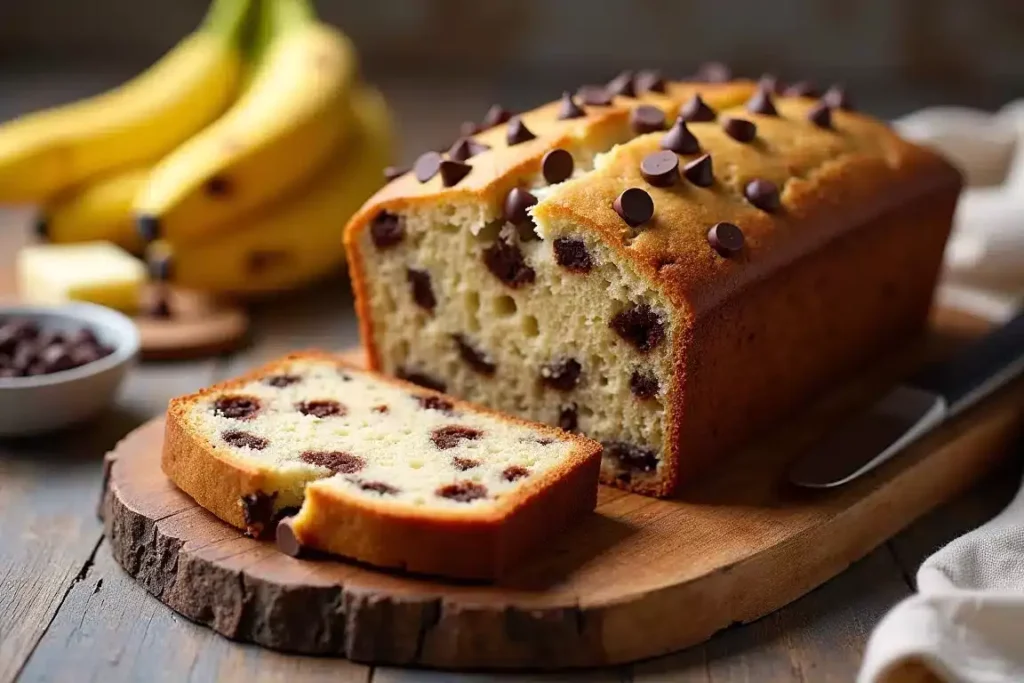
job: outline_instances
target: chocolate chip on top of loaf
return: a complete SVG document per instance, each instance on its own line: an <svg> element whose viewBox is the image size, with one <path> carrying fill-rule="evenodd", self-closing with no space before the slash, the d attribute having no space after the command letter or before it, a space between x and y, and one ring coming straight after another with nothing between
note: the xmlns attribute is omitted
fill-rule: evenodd
<svg viewBox="0 0 1024 683"><path fill-rule="evenodd" d="M407 176L381 190L349 223L345 239L364 339L374 369L433 378L450 393L499 410L552 424L566 424L606 444L601 480L646 494L669 495L696 472L769 425L886 343L924 324L960 184L959 174L939 156L901 140L884 124L851 110L848 96L813 97L809 86L789 91L777 82L666 83L644 90L625 73L600 93L591 88L513 118L534 136L510 146L505 123L476 136L490 148L467 161L474 167L455 187ZM408 268L430 274L434 306L425 311L405 282ZM378 224L401 224L402 243L379 249L372 238ZM562 116L573 104L583 115Z"/></svg>
<svg viewBox="0 0 1024 683"><path fill-rule="evenodd" d="M437 559L447 540L471 529L483 545L475 564L486 575L500 558L497 549L511 533L518 544L542 535L543 527L518 528L508 517L515 516L536 522L548 514L553 528L594 508L600 445L586 439L477 409L415 386L361 372L322 354L297 354L246 377L172 401L163 466L170 478L203 506L255 536L271 530L284 515L296 514L283 523L290 542L385 565L401 564L422 571L460 575L458 560ZM418 527L426 537L435 532L440 540L434 549L403 549L408 540L401 534ZM487 534L494 535L494 554L485 547ZM527 512L543 498L546 511Z"/></svg>

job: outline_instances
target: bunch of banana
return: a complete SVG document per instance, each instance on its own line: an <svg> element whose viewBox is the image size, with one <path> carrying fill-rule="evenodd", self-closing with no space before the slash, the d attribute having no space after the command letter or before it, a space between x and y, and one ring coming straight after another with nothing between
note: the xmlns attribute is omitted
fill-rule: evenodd
<svg viewBox="0 0 1024 683"><path fill-rule="evenodd" d="M317 20L308 0L215 0L203 26L137 80L94 100L98 104L120 96L113 112L104 105L108 125L88 128L80 113L88 101L34 115L0 126L0 201L43 202L39 232L53 242L108 240L151 258L170 258L172 280L182 286L218 293L247 295L292 288L324 275L342 263L341 231L349 216L379 187L392 151L391 117L379 92L359 82L356 53L345 35ZM165 65L199 38L223 48L218 80L211 77L212 64L196 65L194 71ZM6 152L32 120L49 121L51 143L14 155ZM134 82L147 80L159 73L160 88L140 89ZM168 115L174 118L175 140L166 128ZM195 111L184 98L194 97ZM18 186L8 178L24 177Z"/></svg>

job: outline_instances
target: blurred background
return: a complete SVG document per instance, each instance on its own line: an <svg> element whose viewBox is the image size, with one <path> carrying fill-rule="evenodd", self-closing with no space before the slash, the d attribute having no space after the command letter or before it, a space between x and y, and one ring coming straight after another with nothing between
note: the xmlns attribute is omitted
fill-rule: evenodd
<svg viewBox="0 0 1024 683"><path fill-rule="evenodd" d="M342 28L357 44L367 77L382 87L396 113L402 139L401 160L408 161L427 145L449 143L460 120L479 118L487 105L497 100L511 108L526 108L555 97L560 90L588 81L603 81L625 67L659 67L669 76L684 76L703 60L723 60L744 76L772 72L784 78L847 83L860 108L891 118L925 105L955 103L993 109L1024 92L1024 2L1017 0L491 0L319 0L316 5L322 18ZM153 62L198 23L207 6L206 0L1 0L0 15L0 118L113 86Z"/></svg>

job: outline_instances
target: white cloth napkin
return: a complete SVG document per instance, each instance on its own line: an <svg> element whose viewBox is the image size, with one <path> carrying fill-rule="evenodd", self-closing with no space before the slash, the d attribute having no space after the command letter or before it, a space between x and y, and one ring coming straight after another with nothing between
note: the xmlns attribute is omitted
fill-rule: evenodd
<svg viewBox="0 0 1024 683"><path fill-rule="evenodd" d="M857 683L893 683L908 662L925 668L939 680L951 683L1024 683L1024 488L997 518L955 540L924 561L917 574L918 594L897 605L880 623L870 639ZM963 170L970 184L958 207L954 231L946 256L946 269L939 297L944 304L962 308L999 322L1011 316L1024 293L1024 100L1010 104L995 115L959 108L926 109L896 122L896 129L906 137L940 149Z"/></svg>

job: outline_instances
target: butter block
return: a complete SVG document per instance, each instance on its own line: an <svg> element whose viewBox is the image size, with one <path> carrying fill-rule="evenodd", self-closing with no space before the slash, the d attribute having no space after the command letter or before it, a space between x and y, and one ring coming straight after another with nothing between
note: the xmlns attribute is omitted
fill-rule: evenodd
<svg viewBox="0 0 1024 683"><path fill-rule="evenodd" d="M86 301L130 313L137 310L143 286L147 278L145 266L126 251L111 243L98 241L78 244L51 244L27 246L20 250L17 258L16 269L19 294L26 302L56 304L72 301Z"/></svg>

